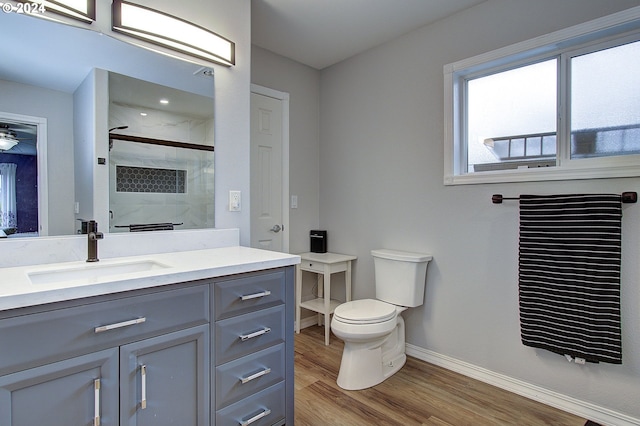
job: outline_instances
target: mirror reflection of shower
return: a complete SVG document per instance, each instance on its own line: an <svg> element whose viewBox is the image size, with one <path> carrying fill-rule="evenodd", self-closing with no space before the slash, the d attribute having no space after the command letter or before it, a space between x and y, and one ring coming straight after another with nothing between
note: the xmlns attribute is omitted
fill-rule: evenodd
<svg viewBox="0 0 640 426"><path fill-rule="evenodd" d="M213 228L214 224L214 163L212 98L185 92L109 72L109 170L110 192L109 196L110 232L131 232L160 230ZM146 85L144 98L130 96L132 87Z"/></svg>

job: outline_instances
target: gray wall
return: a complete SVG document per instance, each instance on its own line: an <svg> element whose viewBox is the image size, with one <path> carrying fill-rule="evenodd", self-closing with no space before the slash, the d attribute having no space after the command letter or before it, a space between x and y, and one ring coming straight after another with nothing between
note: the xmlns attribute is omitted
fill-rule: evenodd
<svg viewBox="0 0 640 426"><path fill-rule="evenodd" d="M254 45L252 49L251 63L252 83L290 94L290 194L298 196L298 209L290 209L290 253L298 253L309 251L309 230L318 228L319 222L319 71L270 52Z"/></svg>
<svg viewBox="0 0 640 426"><path fill-rule="evenodd" d="M103 79L107 73L103 70L97 70L93 69L73 93L74 105L73 109L74 119L73 125L74 137L73 149L75 196L74 200L78 203L78 219L88 220L95 219L96 215L94 208L94 168L95 159L96 111L100 102L108 102L108 100L101 100L97 98L98 84L101 75ZM102 225L101 230L108 230L107 224L100 221ZM81 221L77 222L75 229L81 229Z"/></svg>
<svg viewBox="0 0 640 426"><path fill-rule="evenodd" d="M639 178L443 187L443 65L636 5L638 1L554 0L523 1L491 0L321 72L320 225L328 229L334 250L358 255L354 296L358 298L374 296L372 263L369 250L382 247L432 252L435 258L429 266L425 305L406 312L407 342L487 369L640 418L640 336L637 331L640 323L639 248L640 206L625 206L623 281L624 364L575 366L559 356L525 347L520 343L517 304L517 256L518 204L491 205L491 194L517 195L521 193L616 192L639 189Z"/></svg>
<svg viewBox="0 0 640 426"><path fill-rule="evenodd" d="M640 205L624 205L623 292L623 365L594 364L582 366L568 363L563 357L523 346L519 337L517 282L518 207L514 202L497 205L490 204L491 193L513 196L523 193L606 192L638 191L639 178L486 185L443 186L443 65L640 4L630 0L490 0L320 72L319 226L329 232L330 250L358 255L354 273L354 298L374 297L373 265L369 250L382 247L429 252L435 257L429 266L425 304L404 313L409 344L640 419L640 335L637 330L640 322ZM289 86L288 77L297 75L299 68L254 48L254 60L263 66L252 65L252 81L290 93L299 88ZM312 181L316 170L296 163L309 156L299 153L292 157L292 180ZM268 67L273 65L278 78L269 75ZM315 155L312 144L305 148ZM306 232L301 226L293 231Z"/></svg>

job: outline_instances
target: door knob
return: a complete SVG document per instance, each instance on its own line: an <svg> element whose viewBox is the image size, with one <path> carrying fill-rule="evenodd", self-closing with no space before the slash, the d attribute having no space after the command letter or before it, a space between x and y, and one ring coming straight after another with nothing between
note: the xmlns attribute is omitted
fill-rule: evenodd
<svg viewBox="0 0 640 426"><path fill-rule="evenodd" d="M277 224L273 226L270 230L272 232L276 233L280 232L282 228L281 227L281 226Z"/></svg>

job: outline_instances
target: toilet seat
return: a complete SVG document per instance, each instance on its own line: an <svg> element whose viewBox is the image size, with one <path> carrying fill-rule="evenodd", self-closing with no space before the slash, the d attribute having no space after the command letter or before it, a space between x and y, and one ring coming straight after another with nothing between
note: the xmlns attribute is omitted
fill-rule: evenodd
<svg viewBox="0 0 640 426"><path fill-rule="evenodd" d="M361 324L375 324L385 322L394 319L397 315L397 311L396 306L385 302L373 299L362 299L345 303L338 306L334 312L334 319L343 323L356 325Z"/></svg>

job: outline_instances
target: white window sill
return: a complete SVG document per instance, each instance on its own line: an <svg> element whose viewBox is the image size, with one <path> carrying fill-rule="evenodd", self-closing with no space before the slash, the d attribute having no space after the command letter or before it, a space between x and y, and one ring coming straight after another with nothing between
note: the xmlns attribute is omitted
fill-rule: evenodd
<svg viewBox="0 0 640 426"><path fill-rule="evenodd" d="M444 178L444 185L459 185L500 183L543 181L573 180L588 179L614 178L635 177L640 176L640 164L636 165L632 165L611 167L559 167L520 169L491 171L471 173L459 175L454 175L446 174Z"/></svg>

